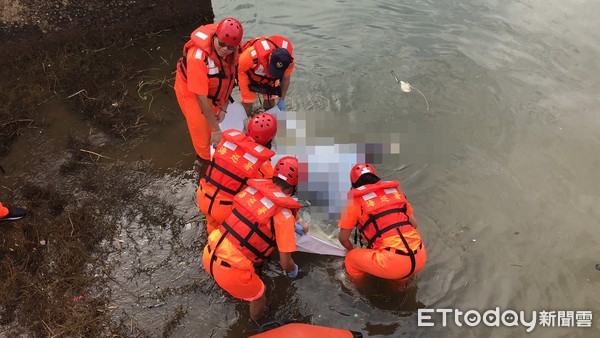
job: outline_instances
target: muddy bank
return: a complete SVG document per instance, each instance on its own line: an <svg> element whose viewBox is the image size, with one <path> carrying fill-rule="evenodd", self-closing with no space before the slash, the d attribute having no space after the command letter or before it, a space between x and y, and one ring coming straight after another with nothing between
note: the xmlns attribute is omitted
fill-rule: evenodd
<svg viewBox="0 0 600 338"><path fill-rule="evenodd" d="M66 157L64 163L38 175L39 180L18 181L17 198L23 200L30 213L22 222L2 226L0 250L6 255L0 262L0 325L10 329L6 333L10 336L25 332L38 336L83 336L96 337L127 332L122 323L111 320L110 313L114 309L110 307L111 291L107 284L111 280L112 266L106 263L107 255L116 250L111 239L123 225L120 218L133 218L142 214L145 221L153 225L169 219L168 214L173 208L160 202L156 204L161 206L154 213L141 211L138 207L127 207L131 205L142 206L140 190L148 184L147 175L151 175L151 169L142 164L130 165L119 163L101 163L75 155ZM64 173L58 176L55 170Z"/></svg>
<svg viewBox="0 0 600 338"><path fill-rule="evenodd" d="M171 27L187 23L191 26L212 21L213 16L209 1L126 1L107 4L102 1L34 1L27 4L17 1L2 0L0 34L2 40L0 78L0 199L4 204L24 206L30 214L21 221L0 224L0 336L13 336L24 333L30 336L155 336L134 325L132 317L116 309L111 301L115 285L114 266L121 263L109 257L122 249L123 241L113 241L116 235L127 237L127 227L134 222L144 235L166 226L177 236L184 223L174 211L174 204L146 187L161 177L150 162L137 157L126 161L114 159L113 153L126 153L128 149L141 143L164 124L181 118L172 89L174 67L180 50L160 50L160 44ZM171 332L183 310L176 310L170 321L156 329L166 337ZM181 34L180 46L186 41Z"/></svg>
<svg viewBox="0 0 600 338"><path fill-rule="evenodd" d="M0 0L0 40L2 44L0 51L1 76L0 89L0 122L0 158L6 155L17 136L33 123L39 106L57 97L73 98L72 94L78 92L78 96L68 104L90 117L102 128L126 138L125 134L132 132L131 128L140 125L139 116L132 112L136 96L129 95L129 82L135 78L152 57L121 58L117 63L112 59L139 40L187 23L200 24L213 21L213 16L210 1L126 1L107 4L103 1L56 1L36 0L26 4L16 0ZM143 90L147 90L150 84L146 81Z"/></svg>
<svg viewBox="0 0 600 338"><path fill-rule="evenodd" d="M112 41L130 38L182 24L214 20L210 0L160 0L144 1L134 0L114 1L92 0L66 0L62 1L50 0L0 0L0 40L2 44L0 51L0 64L10 62L46 50L52 51L65 46L87 45L93 47Z"/></svg>

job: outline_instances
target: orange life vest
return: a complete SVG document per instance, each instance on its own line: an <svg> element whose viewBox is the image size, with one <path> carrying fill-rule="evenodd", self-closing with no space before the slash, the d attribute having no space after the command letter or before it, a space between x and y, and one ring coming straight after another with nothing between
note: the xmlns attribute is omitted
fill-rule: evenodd
<svg viewBox="0 0 600 338"><path fill-rule="evenodd" d="M292 323L271 329L258 334L250 336L249 338L269 338L292 337L316 337L339 338L362 338L363 334L361 332L321 326L311 324L295 323Z"/></svg>
<svg viewBox="0 0 600 338"><path fill-rule="evenodd" d="M213 37L216 31L217 25L214 23L198 27L191 35L191 40L184 45L183 52L183 57L179 59L177 69L187 82L187 54L192 52L195 58L199 59L206 63L208 68L209 88L208 98L211 99L214 106L220 106L228 99L235 82L237 71L237 66L240 50L239 48L225 58L225 60L218 56L213 47Z"/></svg>
<svg viewBox="0 0 600 338"><path fill-rule="evenodd" d="M412 251L402 235L403 228L407 230L413 230L412 226L406 213L407 209L407 201L405 196L399 189L399 183L396 181L379 181L378 183L365 185L349 191L355 203L361 207L361 214L357 226L358 230L367 242L366 246L369 248L379 248L383 238L396 235L400 236L408 252Z"/></svg>
<svg viewBox="0 0 600 338"><path fill-rule="evenodd" d="M233 212L221 225L220 230L228 240L235 244L240 251L249 259L255 263L261 262L267 259L272 252L276 248L275 231L273 216L281 210L286 217L295 217L296 212L301 208L300 204L291 197L280 190L271 180L257 179L250 179L245 189L234 197Z"/></svg>
<svg viewBox="0 0 600 338"><path fill-rule="evenodd" d="M275 155L273 151L257 143L251 138L239 131L234 129L229 129L222 133L222 139L217 148L207 169L207 173L203 180L216 188L213 198L218 194L222 194L221 198L231 199L245 187L248 179L255 177L256 172L260 169L263 163Z"/></svg>
<svg viewBox="0 0 600 338"><path fill-rule="evenodd" d="M250 52L254 62L254 67L248 70L247 73L251 83L266 86L275 87L278 80L270 75L268 72L269 56L276 48L283 48L287 49L293 59L293 48L291 43L287 38L277 35L267 37L260 37L252 39L241 46L243 51L254 46L254 50Z"/></svg>

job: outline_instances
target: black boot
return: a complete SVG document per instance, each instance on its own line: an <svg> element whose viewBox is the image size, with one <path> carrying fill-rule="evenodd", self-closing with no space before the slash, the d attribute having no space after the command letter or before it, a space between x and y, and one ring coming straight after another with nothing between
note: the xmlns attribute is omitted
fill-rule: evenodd
<svg viewBox="0 0 600 338"><path fill-rule="evenodd" d="M5 216L1 218L0 217L0 221L11 221L18 220L22 218L26 215L26 210L22 208L19 208L15 207L13 208L7 208L9 209L9 213Z"/></svg>

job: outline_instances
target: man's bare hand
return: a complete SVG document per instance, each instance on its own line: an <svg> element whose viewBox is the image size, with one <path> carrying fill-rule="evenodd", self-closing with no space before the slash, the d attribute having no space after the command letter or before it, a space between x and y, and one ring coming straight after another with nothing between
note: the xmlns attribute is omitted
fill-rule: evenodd
<svg viewBox="0 0 600 338"><path fill-rule="evenodd" d="M218 145L221 141L222 137L222 131L211 132L211 140L210 140L213 147L216 149Z"/></svg>
<svg viewBox="0 0 600 338"><path fill-rule="evenodd" d="M226 112L222 110L219 110L219 112L217 116L216 115L216 119L217 123L221 123L224 119L226 114Z"/></svg>

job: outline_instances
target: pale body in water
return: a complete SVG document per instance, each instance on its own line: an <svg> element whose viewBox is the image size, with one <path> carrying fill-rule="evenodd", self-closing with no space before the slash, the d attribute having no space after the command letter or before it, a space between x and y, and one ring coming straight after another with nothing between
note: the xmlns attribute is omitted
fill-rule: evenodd
<svg viewBox="0 0 600 338"><path fill-rule="evenodd" d="M295 119L296 114L293 112L281 111L275 106L267 112L277 117L279 128L276 144L273 149L277 154L272 158L273 163L283 156L290 155L295 157L302 163L308 164L305 169L308 173L307 181L299 183L299 190L313 197L310 202L302 201L305 207L301 213L301 217L310 225L310 234L306 236L297 236L297 245L299 251L340 256L344 256L346 252L337 242L337 227L327 222L331 215L339 213L345 202L346 193L350 188L350 184L346 176L355 163L364 162L364 155L344 150L357 149L356 145L325 144L321 145L295 145L294 139L305 139L305 130L297 127L301 124ZM229 105L225 120L221 122L221 130L231 129L244 130L244 122L246 115L244 108L238 102ZM324 215L325 223L318 220L320 215ZM306 207L311 208L310 213Z"/></svg>

